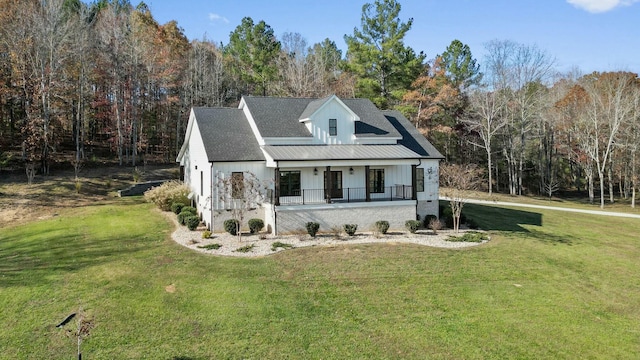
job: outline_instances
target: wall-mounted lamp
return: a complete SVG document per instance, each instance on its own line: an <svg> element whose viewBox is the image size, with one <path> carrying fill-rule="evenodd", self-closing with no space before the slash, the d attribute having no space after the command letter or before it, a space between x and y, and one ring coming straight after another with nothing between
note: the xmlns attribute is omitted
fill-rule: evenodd
<svg viewBox="0 0 640 360"><path fill-rule="evenodd" d="M434 170L430 167L431 168L427 168L429 169L427 170L430 175L433 171Z"/></svg>
<svg viewBox="0 0 640 360"><path fill-rule="evenodd" d="M314 168L313 173L314 175L318 175L318 169L316 168Z"/></svg>
<svg viewBox="0 0 640 360"><path fill-rule="evenodd" d="M354 172L354 171L353 167L351 167L349 168L349 172L352 176Z"/></svg>

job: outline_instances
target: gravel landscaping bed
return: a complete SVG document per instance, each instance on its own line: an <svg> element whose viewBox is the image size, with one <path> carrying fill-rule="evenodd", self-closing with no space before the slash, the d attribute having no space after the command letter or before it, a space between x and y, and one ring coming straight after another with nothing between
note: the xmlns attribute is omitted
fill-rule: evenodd
<svg viewBox="0 0 640 360"><path fill-rule="evenodd" d="M276 236L271 234L243 234L241 241L235 236L225 233L213 233L210 238L202 239L202 231L191 231L177 223L175 215L164 211L165 215L175 222L176 228L172 235L173 240L179 244L194 250L209 254L228 256L247 257L256 257L270 255L287 249L314 246L339 246L351 244L378 243L409 243L442 248L464 248L478 245L488 242L455 242L446 240L452 235L458 236L469 230L461 230L457 235L451 230L441 230L436 234L429 230L420 230L414 234L407 232L390 232L384 235L374 234L370 232L357 232L355 236L349 236L343 233L339 237L333 234L322 233L313 238L307 234L283 235ZM219 249L205 249L206 245L220 244ZM273 244L277 242L287 245L284 247L273 248ZM243 253L242 248L247 249Z"/></svg>

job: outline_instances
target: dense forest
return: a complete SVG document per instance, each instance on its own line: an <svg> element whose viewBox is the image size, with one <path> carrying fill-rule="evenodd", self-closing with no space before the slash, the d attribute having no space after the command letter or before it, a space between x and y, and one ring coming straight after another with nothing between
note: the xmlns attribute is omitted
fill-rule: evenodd
<svg viewBox="0 0 640 360"><path fill-rule="evenodd" d="M517 195L531 193L551 196L558 191L582 191L593 202L613 201L618 197L635 199L638 175L638 144L640 140L640 79L631 72L558 73L553 56L535 45L522 44L507 40L494 40L485 44L485 58L476 60L468 46L456 39L438 55L428 57L403 43L404 35L411 30L413 19L403 20L398 0L379 0L363 5L361 23L355 24L353 33L343 36L348 48L344 54L332 39L309 45L300 33L285 33L278 37L267 23L245 17L223 44L204 39L189 41L176 21L160 25L144 2L134 6L127 0L101 0L88 4L79 0L0 0L0 172L9 168L46 175L54 167L75 167L105 161L131 166L155 162L173 162L182 142L191 106L236 106L243 95L307 97L329 96L370 98L379 108L401 110L446 157L445 161L462 164L475 163L485 168L485 189Z"/></svg>

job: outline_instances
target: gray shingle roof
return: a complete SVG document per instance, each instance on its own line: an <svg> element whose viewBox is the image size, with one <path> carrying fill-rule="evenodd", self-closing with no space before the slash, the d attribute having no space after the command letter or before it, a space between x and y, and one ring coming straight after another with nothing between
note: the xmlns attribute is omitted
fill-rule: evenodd
<svg viewBox="0 0 640 360"><path fill-rule="evenodd" d="M384 159L429 158L443 159L443 157L423 135L398 111L379 111L369 99L347 99L342 101L362 120L356 123L356 136L391 137L401 138L397 145L328 145L264 146L263 150L276 160ZM208 108L201 107L193 109L197 125L201 132L207 155L209 161L264 161L265 157L242 110L234 108ZM263 137L306 137L311 136L305 125L298 120L314 113L329 99L245 97L245 101L250 110Z"/></svg>
<svg viewBox="0 0 640 360"><path fill-rule="evenodd" d="M250 111L262 136L266 138L271 137L308 137L312 136L304 124L298 120L307 118L320 108L331 96L320 99L304 98L281 98L245 96L244 100ZM356 137L364 137L373 136L378 137L401 137L395 127L391 125L371 101L367 99L340 99L361 119L356 124Z"/></svg>
<svg viewBox="0 0 640 360"><path fill-rule="evenodd" d="M201 133L207 155L209 161L265 161L264 154L263 154L247 120L242 110L234 108L207 108L199 107L193 109L195 116L196 122Z"/></svg>
<svg viewBox="0 0 640 360"><path fill-rule="evenodd" d="M306 119L308 118L320 108L331 96L329 96L324 98L316 100L311 101L307 106L303 112L299 117L299 119Z"/></svg>
<svg viewBox="0 0 640 360"><path fill-rule="evenodd" d="M352 111L358 115L361 121L356 123L356 137L367 137L371 136L378 137L400 137L400 135L397 131L396 128L389 123L382 112L368 99L342 99L343 103L349 107Z"/></svg>
<svg viewBox="0 0 640 360"><path fill-rule="evenodd" d="M386 160L407 159L414 159L422 157L402 145L272 145L270 146L263 146L263 150L276 161L297 160L359 160L382 159Z"/></svg>
<svg viewBox="0 0 640 360"><path fill-rule="evenodd" d="M398 143L424 157L439 159L444 159L444 156L419 132L408 119L402 115L399 111L393 110L382 111L389 123L393 125L401 135L402 139Z"/></svg>
<svg viewBox="0 0 640 360"><path fill-rule="evenodd" d="M283 98L261 97L245 96L243 98L251 113L262 137L310 137L312 136L304 124L299 122L300 116L308 106L314 99L302 98Z"/></svg>

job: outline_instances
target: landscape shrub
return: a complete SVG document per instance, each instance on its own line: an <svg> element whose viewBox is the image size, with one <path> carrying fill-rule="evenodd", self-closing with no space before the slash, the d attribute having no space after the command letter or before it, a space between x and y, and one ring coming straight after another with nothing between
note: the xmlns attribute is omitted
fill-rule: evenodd
<svg viewBox="0 0 640 360"><path fill-rule="evenodd" d="M188 186L179 181L168 181L159 186L152 188L144 193L144 197L147 201L152 202L158 206L162 211L170 211L173 203L181 202L185 204L190 202L187 197L190 192Z"/></svg>
<svg viewBox="0 0 640 360"><path fill-rule="evenodd" d="M428 225L428 228L432 230L435 233L433 234L437 234L438 231L442 229L443 225L441 221L436 217L435 217L433 218L432 218Z"/></svg>
<svg viewBox="0 0 640 360"><path fill-rule="evenodd" d="M379 220L381 221L376 221L375 225L376 231L382 234L386 234L389 228L389 222L385 220Z"/></svg>
<svg viewBox="0 0 640 360"><path fill-rule="evenodd" d="M257 218L253 218L248 221L248 224L251 234L255 234L259 232L264 228L264 224L263 220Z"/></svg>
<svg viewBox="0 0 640 360"><path fill-rule="evenodd" d="M177 215L178 214L182 211L183 207L185 207L185 204L180 202L175 202L171 204L171 211Z"/></svg>
<svg viewBox="0 0 640 360"><path fill-rule="evenodd" d="M330 233L331 233L333 238L337 239L341 239L342 229L341 227L336 225L337 226L332 226L330 229Z"/></svg>
<svg viewBox="0 0 640 360"><path fill-rule="evenodd" d="M305 226L308 234L312 237L315 237L318 231L320 226L319 223L315 222L307 222Z"/></svg>
<svg viewBox="0 0 640 360"><path fill-rule="evenodd" d="M186 206L177 216L177 220L180 225L186 225L186 217L193 216L197 216L195 209L191 208L192 209L186 209Z"/></svg>
<svg viewBox="0 0 640 360"><path fill-rule="evenodd" d="M226 232L232 235L237 235L238 225L239 225L239 221L235 219L229 219L224 221L223 225Z"/></svg>
<svg viewBox="0 0 640 360"><path fill-rule="evenodd" d="M287 249L293 248L293 245L278 241L273 243L272 244L271 249L272 251L276 251L278 248Z"/></svg>
<svg viewBox="0 0 640 360"><path fill-rule="evenodd" d="M200 224L200 218L196 215L189 215L191 216L187 216L184 218L185 224L189 230L193 231L197 229L197 228Z"/></svg>
<svg viewBox="0 0 640 360"><path fill-rule="evenodd" d="M204 230L202 233L202 238L205 239L206 239L210 238L212 234L211 231L208 230Z"/></svg>
<svg viewBox="0 0 640 360"><path fill-rule="evenodd" d="M213 243L215 244L211 244L199 246L197 247L200 248L208 250L216 250L222 247L222 245L218 243Z"/></svg>
<svg viewBox="0 0 640 360"><path fill-rule="evenodd" d="M461 236L455 236L451 235L447 240L447 241L456 242L473 242L478 243L484 241L489 240L489 237L484 233L479 232L475 231L470 231L465 233Z"/></svg>
<svg viewBox="0 0 640 360"><path fill-rule="evenodd" d="M195 215L197 214L197 209L195 207L189 206L183 206L180 212L189 212Z"/></svg>
<svg viewBox="0 0 640 360"><path fill-rule="evenodd" d="M427 215L426 215L424 219L423 226L425 228L430 228L431 221L434 219L438 219L439 218L435 215L431 214Z"/></svg>
<svg viewBox="0 0 640 360"><path fill-rule="evenodd" d="M344 231L350 236L354 236L356 232L358 225L356 224L344 224L343 227Z"/></svg>
<svg viewBox="0 0 640 360"><path fill-rule="evenodd" d="M247 253L252 251L254 249L255 245L256 244L251 244L249 245L248 245L238 248L235 250L233 251L236 252Z"/></svg>
<svg viewBox="0 0 640 360"><path fill-rule="evenodd" d="M449 206L445 206L440 208L440 219L443 221L447 228L453 228L453 216L451 208Z"/></svg>
<svg viewBox="0 0 640 360"><path fill-rule="evenodd" d="M419 228L421 224L421 222L417 220L408 220L405 222L405 226L410 233L416 233L416 232Z"/></svg>

